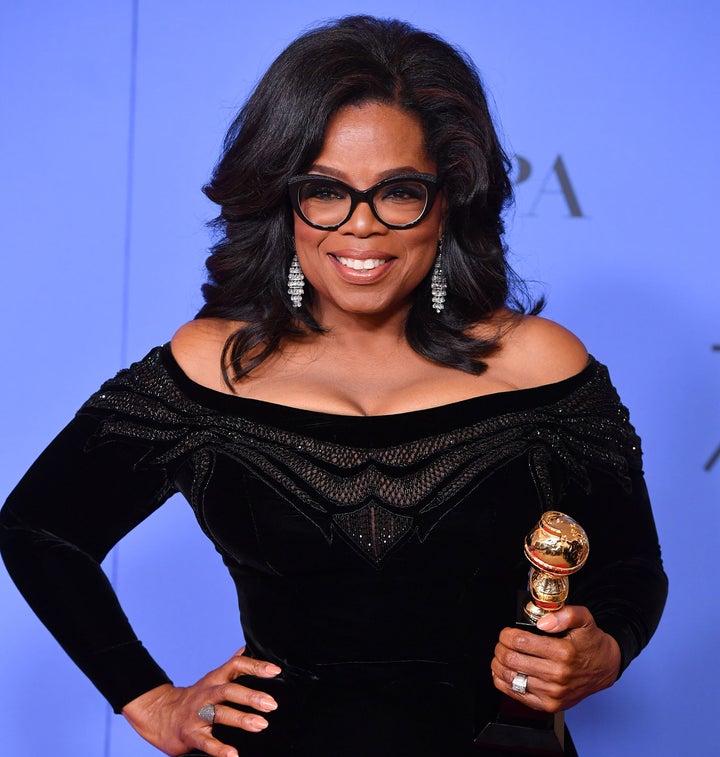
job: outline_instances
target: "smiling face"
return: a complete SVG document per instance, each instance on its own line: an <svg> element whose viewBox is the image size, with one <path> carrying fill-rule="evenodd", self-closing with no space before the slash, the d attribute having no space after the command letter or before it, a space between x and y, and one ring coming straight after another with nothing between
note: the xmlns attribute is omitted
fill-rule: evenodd
<svg viewBox="0 0 720 757"><path fill-rule="evenodd" d="M407 229L389 229L378 220L367 203L359 203L350 218L336 230L319 230L308 225L294 214L295 244L301 268L316 292L313 312L322 325L328 325L336 314L355 314L361 316L388 316L405 311L410 307L412 293L429 271L434 261L442 229L443 201L439 195L430 212L418 225ZM364 190L389 177L416 174L437 175L436 167L425 151L423 130L418 119L395 106L377 102L342 108L330 119L321 151L306 173L317 174L341 180L355 189Z"/></svg>

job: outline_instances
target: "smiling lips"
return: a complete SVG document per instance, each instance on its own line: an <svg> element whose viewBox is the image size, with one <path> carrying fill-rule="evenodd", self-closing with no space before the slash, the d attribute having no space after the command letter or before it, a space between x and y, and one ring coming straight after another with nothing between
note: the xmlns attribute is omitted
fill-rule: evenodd
<svg viewBox="0 0 720 757"><path fill-rule="evenodd" d="M397 259L393 256L371 257L359 257L330 253L329 257L341 277L349 283L362 284L370 284L384 277L391 268L393 262Z"/></svg>
<svg viewBox="0 0 720 757"><path fill-rule="evenodd" d="M361 259L345 257L332 256L345 267L357 270L372 270L387 262L386 259L373 258Z"/></svg>

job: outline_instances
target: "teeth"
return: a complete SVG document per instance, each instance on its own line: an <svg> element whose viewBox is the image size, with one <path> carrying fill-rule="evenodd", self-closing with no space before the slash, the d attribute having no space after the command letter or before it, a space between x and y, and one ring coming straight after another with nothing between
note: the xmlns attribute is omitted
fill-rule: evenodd
<svg viewBox="0 0 720 757"><path fill-rule="evenodd" d="M340 257L335 258L344 266L356 270L370 270L376 268L381 265L384 261L380 259L364 259L366 260Z"/></svg>

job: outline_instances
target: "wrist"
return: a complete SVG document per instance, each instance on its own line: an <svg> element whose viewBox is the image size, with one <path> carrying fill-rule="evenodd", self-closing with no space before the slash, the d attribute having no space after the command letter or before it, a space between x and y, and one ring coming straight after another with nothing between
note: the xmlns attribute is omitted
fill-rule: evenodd
<svg viewBox="0 0 720 757"><path fill-rule="evenodd" d="M121 709L121 714L135 727L152 715L153 711L157 708L159 704L167 700L175 690L175 686L167 682L145 692L129 702Z"/></svg>
<svg viewBox="0 0 720 757"><path fill-rule="evenodd" d="M622 671L622 656L619 644L613 636L603 631L605 638L605 643L607 650L609 677L608 687L612 685L618 680Z"/></svg>

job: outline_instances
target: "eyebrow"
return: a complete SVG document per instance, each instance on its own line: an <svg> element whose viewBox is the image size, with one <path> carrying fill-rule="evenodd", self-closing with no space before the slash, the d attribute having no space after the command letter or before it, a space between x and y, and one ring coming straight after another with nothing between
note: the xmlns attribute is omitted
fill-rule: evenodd
<svg viewBox="0 0 720 757"><path fill-rule="evenodd" d="M382 181L387 178L409 174L424 174L428 171L421 171L416 167L407 165L392 168L384 171L377 175L375 183ZM313 164L308 169L309 172L318 172L330 177L339 179L349 184L347 175L343 172L337 169L319 164Z"/></svg>

